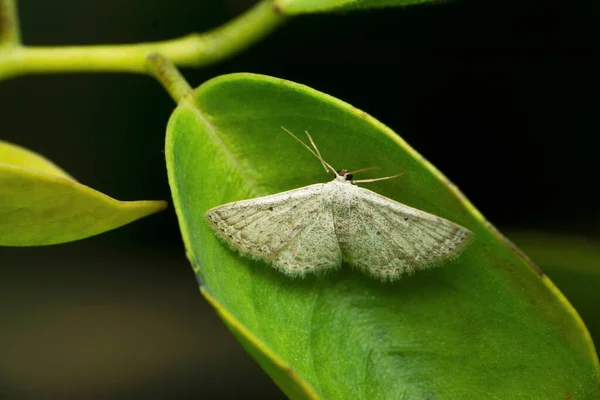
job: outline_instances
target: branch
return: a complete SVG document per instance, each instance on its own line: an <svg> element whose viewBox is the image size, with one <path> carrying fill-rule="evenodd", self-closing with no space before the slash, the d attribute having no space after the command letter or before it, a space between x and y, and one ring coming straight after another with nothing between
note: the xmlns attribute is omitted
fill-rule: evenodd
<svg viewBox="0 0 600 400"><path fill-rule="evenodd" d="M115 72L148 73L147 58L150 54L158 53L180 67L198 67L214 63L226 58L250 46L270 33L284 22L285 18L273 6L270 0L263 0L248 11L222 26L206 33L189 35L181 38L153 43L144 43L128 45L67 46L59 47L19 47L8 50L0 48L0 80L21 75L67 72ZM7 4L11 4L11 0L0 0Z"/></svg>
<svg viewBox="0 0 600 400"><path fill-rule="evenodd" d="M0 46L12 46L19 45L21 42L19 22L16 3L16 0L0 0Z"/></svg>

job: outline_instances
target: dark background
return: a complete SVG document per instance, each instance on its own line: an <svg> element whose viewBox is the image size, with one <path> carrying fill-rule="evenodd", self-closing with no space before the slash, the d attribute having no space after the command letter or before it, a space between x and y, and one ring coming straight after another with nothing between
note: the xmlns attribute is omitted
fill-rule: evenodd
<svg viewBox="0 0 600 400"><path fill-rule="evenodd" d="M591 1L504 1L478 0L409 8L298 17L249 50L220 64L204 69L182 71L193 87L226 72L252 72L275 76L305 84L350 103L390 126L449 177L490 221L503 230L532 229L575 234L593 239L599 237L600 208L597 201L600 85L598 53L600 3ZM194 276L185 256L173 207L114 231L74 243L40 248L0 248L0 398L207 398L242 397L283 398L278 389L241 348L198 293ZM85 184L120 200L170 199L163 152L165 127L175 104L157 82L146 76L107 73L28 76L0 82L0 137L44 154ZM254 2L230 0L38 1L20 1L23 38L27 45L131 43L169 39L213 28L242 12Z"/></svg>

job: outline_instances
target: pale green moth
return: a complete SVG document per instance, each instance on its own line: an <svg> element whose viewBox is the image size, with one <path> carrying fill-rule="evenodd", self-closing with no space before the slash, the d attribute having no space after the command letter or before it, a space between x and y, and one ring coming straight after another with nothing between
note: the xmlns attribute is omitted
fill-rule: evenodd
<svg viewBox="0 0 600 400"><path fill-rule="evenodd" d="M304 277L309 273L319 273L340 268L342 261L382 281L395 281L403 275L434 266L457 256L470 240L472 234L469 230L445 219L405 205L354 184L393 178L400 175L366 180L353 180L353 174L345 170L338 171L325 161L308 132L311 148L289 131L282 127L319 159L326 171L335 177L332 182L316 184L272 195L220 205L207 211L206 219L218 237L243 255L266 262L284 274L293 277Z"/></svg>

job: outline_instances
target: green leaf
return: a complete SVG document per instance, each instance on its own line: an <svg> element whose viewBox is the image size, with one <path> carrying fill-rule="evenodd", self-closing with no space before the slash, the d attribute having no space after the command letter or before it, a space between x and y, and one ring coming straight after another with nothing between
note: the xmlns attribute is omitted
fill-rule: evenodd
<svg viewBox="0 0 600 400"><path fill-rule="evenodd" d="M243 346L259 363L266 370L271 372L273 380L276 381L279 386L290 398L297 399L316 399L318 397L311 387L305 382L279 357L275 354L242 325L207 292L201 286L201 291L205 298L215 309L224 322Z"/></svg>
<svg viewBox="0 0 600 400"><path fill-rule="evenodd" d="M211 80L194 90L194 99L181 102L169 121L165 152L173 198L187 252L205 292L218 303L220 316L227 311L226 323L280 387L293 398L311 398L313 390L320 397L329 399L420 398L559 398L596 399L600 394L600 370L590 337L580 318L553 284L481 216L453 185L391 130L363 112L343 102L302 85L275 78L250 74L231 74ZM330 179L314 157L280 129L281 125L297 133L309 130L326 160L336 168L355 169L377 165L381 176L407 171L401 179L374 183L368 188L388 197L461 224L474 232L475 239L459 258L439 268L419 272L394 284L378 282L348 267L322 277L289 279L263 263L243 258L216 239L203 218L208 209L227 202L276 193Z"/></svg>
<svg viewBox="0 0 600 400"><path fill-rule="evenodd" d="M440 0L275 0L274 5L282 13L288 15L310 13L327 12L348 11L374 8L395 7L402 7L427 3L440 3Z"/></svg>
<svg viewBox="0 0 600 400"><path fill-rule="evenodd" d="M0 246L38 246L62 243L86 238L121 226L165 208L167 203L160 201L142 201L124 202L116 200L79 183L61 169L42 156L16 145L0 141L0 186L2 193L0 200Z"/></svg>
<svg viewBox="0 0 600 400"><path fill-rule="evenodd" d="M600 243L596 240L586 237L579 237L567 234L530 231L512 231L507 234L517 244L524 249L533 260L538 263L570 300L576 308L585 322L595 343L600 343L600 313L598 313L598 304L600 304Z"/></svg>

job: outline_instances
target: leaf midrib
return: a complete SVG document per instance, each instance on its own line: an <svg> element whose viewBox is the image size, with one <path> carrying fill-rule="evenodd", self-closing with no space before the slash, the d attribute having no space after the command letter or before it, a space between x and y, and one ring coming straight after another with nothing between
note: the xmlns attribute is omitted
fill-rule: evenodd
<svg viewBox="0 0 600 400"><path fill-rule="evenodd" d="M258 188L259 186L256 180L254 179L247 173L248 169L242 167L236 156L231 151L220 136L218 134L215 127L205 115L197 102L188 106L202 123L204 125L208 128L207 132L212 140L221 150L229 164L233 166L239 173L255 195L258 195L260 192Z"/></svg>

